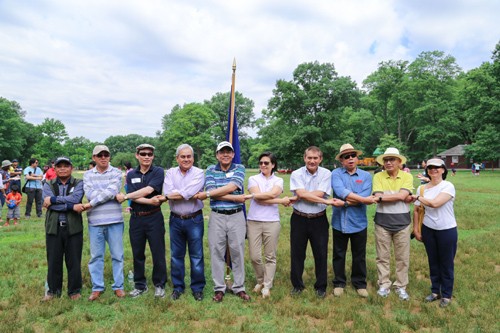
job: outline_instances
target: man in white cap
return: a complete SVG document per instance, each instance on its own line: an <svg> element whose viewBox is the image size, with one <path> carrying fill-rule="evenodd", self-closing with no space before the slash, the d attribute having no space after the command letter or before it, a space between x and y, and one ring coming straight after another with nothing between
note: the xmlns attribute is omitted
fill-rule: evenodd
<svg viewBox="0 0 500 333"><path fill-rule="evenodd" d="M206 171L205 182L205 192L198 193L194 198L203 200L209 197L211 210L208 227L208 238L211 257L211 264L215 295L212 300L218 303L222 301L226 291L224 276L226 246L229 247L234 279L232 291L245 302L251 298L245 291L245 267L244 263L245 247L246 222L243 210L243 205L245 201L244 190L245 169L244 165L232 163L235 153L231 143L224 141L218 144L216 151L217 164L209 166Z"/></svg>
<svg viewBox="0 0 500 333"><path fill-rule="evenodd" d="M358 156L362 154L361 150L356 150L352 145L348 143L341 146L340 151L336 158L343 166L332 171L331 183L334 197L344 201L342 206L333 206L332 223L333 245L334 295L340 297L343 293L346 284L345 263L347 249L349 241L351 242L352 263L351 282L360 297L368 297L366 278L366 250L368 222L366 212L366 205L375 203L375 198L371 195L372 187L372 176L367 172L357 168Z"/></svg>
<svg viewBox="0 0 500 333"><path fill-rule="evenodd" d="M110 250L114 283L112 287L116 296L120 298L125 297L124 286L124 278L123 274L124 256L123 242L124 222L121 205L115 199L122 186L122 174L120 170L110 165L110 151L106 145L96 145L92 154L92 158L96 163L96 167L85 172L83 178L85 195L89 201L83 205L87 211L91 258L88 265L92 283L92 292L88 301L96 301L105 290L104 273L104 267L105 247L107 242Z"/></svg>
<svg viewBox="0 0 500 333"><path fill-rule="evenodd" d="M400 299L406 301L410 299L406 289L408 282L408 269L409 269L411 221L409 204L412 200L413 176L401 170L400 165L406 163L406 157L400 154L398 149L390 147L375 160L384 167L384 171L376 174L373 179L373 194L377 200L377 208L375 216L375 234L377 258L376 259L378 275L378 296L385 297L389 295L392 283L390 279L390 264L391 244L394 244L394 252L396 267L396 279L394 286Z"/></svg>

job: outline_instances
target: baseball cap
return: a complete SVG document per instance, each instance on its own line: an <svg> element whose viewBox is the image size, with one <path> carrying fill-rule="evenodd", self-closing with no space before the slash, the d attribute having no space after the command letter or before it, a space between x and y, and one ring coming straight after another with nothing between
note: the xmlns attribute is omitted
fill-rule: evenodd
<svg viewBox="0 0 500 333"><path fill-rule="evenodd" d="M96 145L94 149L93 148L93 153L91 154L96 155L100 154L99 153L104 151L110 153L109 148L105 145Z"/></svg>
<svg viewBox="0 0 500 333"><path fill-rule="evenodd" d="M68 163L68 164L72 165L72 164L71 160L68 157L62 156L60 157L59 157L55 160L54 164L56 167L59 163L64 162Z"/></svg>
<svg viewBox="0 0 500 333"><path fill-rule="evenodd" d="M228 147L232 150L234 151L234 149L231 143L227 141L223 141L219 143L217 147L216 152L218 152L223 149L223 148Z"/></svg>

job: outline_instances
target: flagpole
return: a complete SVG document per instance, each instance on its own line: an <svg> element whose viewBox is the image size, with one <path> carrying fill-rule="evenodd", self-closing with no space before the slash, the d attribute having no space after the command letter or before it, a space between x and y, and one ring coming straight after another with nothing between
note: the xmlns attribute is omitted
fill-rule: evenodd
<svg viewBox="0 0 500 333"><path fill-rule="evenodd" d="M235 79L236 63L235 58L233 58L232 71L232 78L231 91L230 102L231 100L230 107L230 114L229 125L230 123L229 132L229 141L232 145L233 143L233 130L234 126L235 106Z"/></svg>

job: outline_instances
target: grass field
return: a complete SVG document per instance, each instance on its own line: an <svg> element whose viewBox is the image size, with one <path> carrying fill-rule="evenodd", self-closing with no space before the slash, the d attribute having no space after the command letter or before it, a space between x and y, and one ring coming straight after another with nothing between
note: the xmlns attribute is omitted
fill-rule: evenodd
<svg viewBox="0 0 500 333"><path fill-rule="evenodd" d="M0 228L0 332L243 332L489 332L499 332L500 276L500 176L499 172L483 171L479 177L473 177L469 172L463 171L448 179L456 185L457 194L455 209L459 231L459 245L456 259L454 299L450 307L441 310L437 303L425 304L422 300L429 292L428 264L423 244L412 239L411 248L410 283L407 289L411 297L410 302L401 302L393 292L386 300L376 296L377 279L373 230L374 206L369 209L369 233L367 251L368 289L370 296L366 299L359 298L349 285L341 299L332 295L332 242L330 233L329 256L329 279L328 296L323 300L317 299L314 293L314 267L310 247L308 251L304 277L307 288L300 297L290 297L289 269L290 265L289 232L289 219L292 208L281 208L282 229L279 243L277 272L271 299L264 300L256 295L247 304L229 293L219 305L210 301L213 294L207 240L205 231L205 260L207 283L203 302L195 302L189 291L174 303L168 298L155 300L151 291L138 299L117 299L111 291L112 275L109 253L106 258L105 275L108 289L97 302L87 302L91 287L87 264L89 257L88 235L85 229L82 266L83 278L83 299L71 302L66 295L49 303L41 303L47 271L43 219L22 220L20 225ZM128 236L128 216L126 216L125 251L125 274L132 269L132 256ZM250 261L246 259L246 287L250 294L255 282ZM151 276L151 258L148 251L147 276ZM168 205L163 205L164 216L168 217ZM289 175L284 175L286 189L289 183ZM169 269L170 252L167 245L167 261ZM205 208L205 222L207 223L209 210ZM7 209L5 205L2 215L5 219ZM173 288L167 284L167 295ZM126 280L126 290L132 287ZM249 171L247 177L256 173ZM167 225L167 244L169 240Z"/></svg>

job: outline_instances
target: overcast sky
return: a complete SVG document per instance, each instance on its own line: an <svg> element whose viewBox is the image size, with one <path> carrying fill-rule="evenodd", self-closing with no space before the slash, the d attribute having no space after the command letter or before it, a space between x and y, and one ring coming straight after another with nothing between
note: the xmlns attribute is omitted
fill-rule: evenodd
<svg viewBox="0 0 500 333"><path fill-rule="evenodd" d="M62 120L70 137L83 136L95 141L102 141L110 135L125 135L133 133L153 136L161 127L161 119L174 105L207 100L217 92L226 92L230 90L233 57L237 62L236 89L255 102L257 117L266 106L278 79L291 79L293 71L300 63L316 61L334 63L339 75L352 77L359 85L382 61L403 59L412 61L420 52L438 50L454 56L462 70L470 70L491 59L491 54L500 38L500 1L496 0L317 0L183 0L91 0L83 1L61 0L0 0L0 96L18 102L27 113L26 121L39 125L46 117Z"/></svg>

